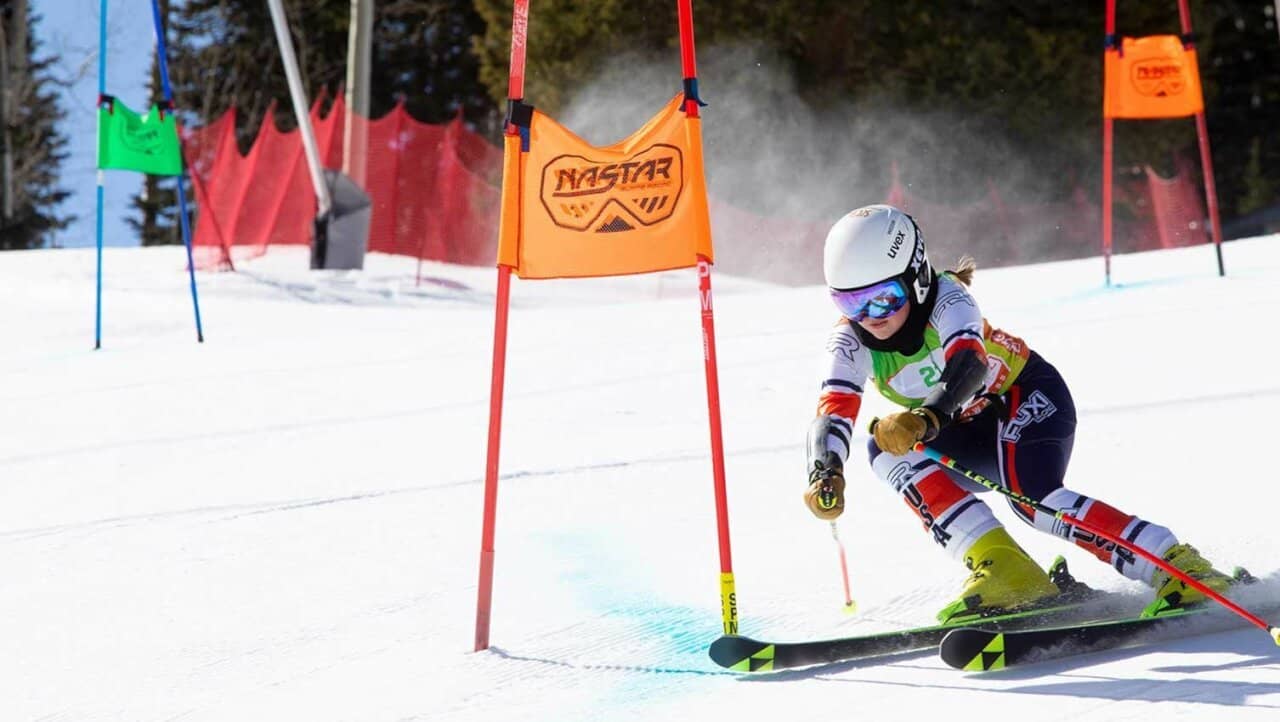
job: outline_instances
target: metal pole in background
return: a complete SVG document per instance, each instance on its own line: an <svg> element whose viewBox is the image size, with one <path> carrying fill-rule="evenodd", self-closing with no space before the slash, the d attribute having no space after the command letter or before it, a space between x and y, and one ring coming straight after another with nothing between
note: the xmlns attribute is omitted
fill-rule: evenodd
<svg viewBox="0 0 1280 722"><path fill-rule="evenodd" d="M287 20L281 0L267 0L269 7L290 91L291 100L302 139L318 204L318 216L326 216L332 205L331 197L324 176L316 139L309 117L309 104L302 85L295 52Z"/></svg>
<svg viewBox="0 0 1280 722"><path fill-rule="evenodd" d="M346 85L346 112L344 134L343 172L359 186L367 191L365 174L367 154L367 125L360 123L358 128L356 118L368 121L370 113L370 82L372 42L372 30L374 15L374 0L351 0L351 10Z"/></svg>

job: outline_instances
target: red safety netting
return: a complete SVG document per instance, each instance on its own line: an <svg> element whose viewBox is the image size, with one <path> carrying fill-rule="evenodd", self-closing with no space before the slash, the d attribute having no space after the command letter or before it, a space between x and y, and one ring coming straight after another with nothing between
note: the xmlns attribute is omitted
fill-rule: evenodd
<svg viewBox="0 0 1280 722"><path fill-rule="evenodd" d="M356 116L350 134L345 127L345 105L340 97L325 115L318 100L310 112L324 166L345 172L367 191L372 201L368 250L469 265L492 265L495 261L501 185L501 151L457 120L439 126L417 122L399 106L382 118L370 120ZM207 126L183 131L184 151L193 181L198 210L193 238L196 266L201 269L232 268L237 260L260 255L272 245L310 245L317 206L298 131L280 132L269 111L250 152L242 157L236 146L233 109ZM983 264L996 266L1089 255L1096 248L1101 219L1100 207L1080 188L1062 202L1013 202L990 181L979 200L957 204L936 203L912 193L899 178L896 164L883 199L921 218L937 262L980 250ZM1191 245L1206 240L1204 204L1190 162L1181 162L1173 179L1160 178L1150 167L1116 177L1116 207L1126 209L1115 218L1117 250L1128 251ZM767 218L714 199L710 205L714 235L723 251L720 265L728 272L782 282L816 282L811 271L799 270L793 259L819 254L828 224L799 219Z"/></svg>
<svg viewBox="0 0 1280 722"><path fill-rule="evenodd" d="M1167 248L1193 245L1208 241L1204 197L1195 181L1196 170L1190 161L1180 158L1175 176L1166 179L1160 176L1148 165L1145 169L1151 200L1151 209L1160 247Z"/></svg>
<svg viewBox="0 0 1280 722"><path fill-rule="evenodd" d="M357 117L349 135L345 132L345 104L339 98L327 114L321 114L319 100L310 113L324 167L347 172L370 196L372 203L368 250L471 265L490 265L495 260L501 152L462 124L460 117L445 125L423 124L411 118L401 105L376 121ZM184 151L192 175L198 210L193 240L197 268L233 268L236 260L263 254L270 245L310 245L317 205L298 131L280 132L269 112L250 151L242 156L235 145L234 108L206 127L183 131ZM350 159L343 156L348 139L353 149Z"/></svg>

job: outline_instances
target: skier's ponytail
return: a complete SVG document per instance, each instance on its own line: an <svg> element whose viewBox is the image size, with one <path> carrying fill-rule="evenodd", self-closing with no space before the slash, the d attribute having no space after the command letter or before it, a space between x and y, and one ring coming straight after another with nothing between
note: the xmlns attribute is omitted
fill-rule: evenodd
<svg viewBox="0 0 1280 722"><path fill-rule="evenodd" d="M963 255L959 260L956 267L948 272L966 286L971 286L972 282L977 266L975 259L967 255Z"/></svg>

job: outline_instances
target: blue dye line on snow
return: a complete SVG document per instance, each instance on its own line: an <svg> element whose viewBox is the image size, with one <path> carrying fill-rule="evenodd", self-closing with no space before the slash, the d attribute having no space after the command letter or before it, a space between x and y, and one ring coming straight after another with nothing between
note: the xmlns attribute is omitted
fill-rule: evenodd
<svg viewBox="0 0 1280 722"><path fill-rule="evenodd" d="M602 623L622 623L633 629L635 638L644 640L644 656L621 665L613 664L618 655L612 653L598 665L591 662L571 666L602 671L617 670L623 674L606 678L609 684L601 685L588 708L563 711L562 722L593 721L606 718L609 710L626 710L634 717L641 700L661 700L665 705L684 690L694 694L699 689L693 680L708 675L726 674L707 658L707 647L720 635L720 620L715 611L671 604L644 588L644 578L651 567L628 558L625 549L643 554L647 548L643 543L619 545L618 538L591 538L582 534L558 533L542 535L550 557L575 560L574 568L561 574L558 580ZM708 594L715 594L714 568L708 570ZM641 569L638 575L627 575L626 569ZM690 677L687 687L680 679Z"/></svg>

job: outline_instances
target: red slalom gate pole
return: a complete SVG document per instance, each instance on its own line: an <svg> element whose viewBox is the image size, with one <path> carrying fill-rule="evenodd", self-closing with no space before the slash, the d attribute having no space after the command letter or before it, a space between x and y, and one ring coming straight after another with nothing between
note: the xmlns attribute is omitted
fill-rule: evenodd
<svg viewBox="0 0 1280 722"><path fill-rule="evenodd" d="M736 635L738 631L738 617L735 580L733 574L727 504L722 426L719 392L711 282L711 259L700 254L697 261L707 396L711 442L714 488L720 563L720 586L723 634ZM685 94L684 110L688 119L699 118L699 100L697 94L696 59L691 0L677 0L678 20L680 37L682 72Z"/></svg>
<svg viewBox="0 0 1280 722"><path fill-rule="evenodd" d="M1114 120L1106 116L1104 112L1103 125L1103 175L1102 198L1102 225L1105 278L1105 285L1109 287L1111 283L1111 262L1113 231L1113 211L1112 204ZM1115 23L1115 0L1107 0L1105 24L1104 61L1107 53L1116 52ZM1104 78L1104 108L1107 86Z"/></svg>
<svg viewBox="0 0 1280 722"><path fill-rule="evenodd" d="M1206 201L1210 224L1211 238L1214 243L1219 276L1225 276L1224 263L1222 253L1222 239L1215 179L1212 162L1205 112L1201 110L1195 116L1199 149L1205 186ZM1187 0L1178 0L1181 29L1185 45L1194 49L1194 43L1190 40L1193 31L1191 18Z"/></svg>
<svg viewBox="0 0 1280 722"><path fill-rule="evenodd" d="M508 326L511 267L499 264L497 270L497 281L488 442L486 461L485 485L475 633L475 651L481 651L489 647L495 548L496 511L507 332ZM528 17L528 0L514 0L508 99L511 104L522 99L523 93ZM509 118L504 129L507 135L519 135L519 128L511 123Z"/></svg>
<svg viewBox="0 0 1280 722"><path fill-rule="evenodd" d="M696 95L697 75L691 0L677 0L681 51L682 74L686 88L685 111L688 117L695 118L699 117L698 102Z"/></svg>
<svg viewBox="0 0 1280 722"><path fill-rule="evenodd" d="M500 266L498 270L498 294L495 324L489 430L486 466L484 505L476 620L475 651L488 649L491 611L498 480L499 455L504 384L509 292L510 267Z"/></svg>
<svg viewBox="0 0 1280 722"><path fill-rule="evenodd" d="M711 440L714 489L720 562L720 584L723 633L727 635L738 634L738 622L736 589L732 567L722 433L712 298L710 280L710 261L700 255L697 266L699 281L704 352L704 361Z"/></svg>
<svg viewBox="0 0 1280 722"><path fill-rule="evenodd" d="M950 457L918 441L913 448L940 464L991 490L996 491L1022 504L1030 506L1041 512L1046 513L1126 549L1149 561L1159 568L1189 585L1254 625L1268 632L1276 644L1280 646L1280 628L1270 624L1164 560L1134 544L1125 541L1063 511L1053 509L1035 500L1007 489L993 481L963 466Z"/></svg>
<svg viewBox="0 0 1280 722"><path fill-rule="evenodd" d="M1113 231L1112 187L1113 179L1113 131L1114 121L1110 118L1103 118L1103 174L1102 201L1103 209L1102 226L1103 242L1105 285L1109 287L1111 283L1111 263Z"/></svg>

